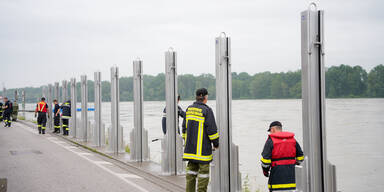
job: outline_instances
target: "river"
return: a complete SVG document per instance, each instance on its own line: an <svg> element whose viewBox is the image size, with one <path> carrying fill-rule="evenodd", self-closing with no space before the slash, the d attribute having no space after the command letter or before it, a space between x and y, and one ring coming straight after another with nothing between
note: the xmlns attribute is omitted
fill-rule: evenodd
<svg viewBox="0 0 384 192"><path fill-rule="evenodd" d="M328 156L329 161L336 165L338 190L347 192L376 191L384 191L384 183L382 178L384 174L384 148L384 114L384 99L326 99L326 121ZM282 122L284 130L294 132L298 141L302 146L302 119L301 100L297 99L287 100L236 100L232 101L233 141L239 146L240 170L244 179L248 175L251 191L267 191L267 179L263 175L260 166L260 155L264 144L267 138L267 128L271 121L277 120ZM162 137L161 123L162 111L166 102L152 101L144 102L144 126L149 132L149 140ZM124 141L129 144L129 133L133 127L133 102L121 102L121 123L124 127ZM160 162L160 141L150 143L151 155L151 161ZM108 128L110 124L110 103L104 102L103 107L103 120ZM184 109L193 101L181 101L180 106ZM207 104L215 110L215 101L210 100ZM27 104L26 109L32 109L35 104ZM93 119L93 112L89 112L90 119ZM33 115L29 114L26 119L32 119ZM93 107L92 102L88 106Z"/></svg>

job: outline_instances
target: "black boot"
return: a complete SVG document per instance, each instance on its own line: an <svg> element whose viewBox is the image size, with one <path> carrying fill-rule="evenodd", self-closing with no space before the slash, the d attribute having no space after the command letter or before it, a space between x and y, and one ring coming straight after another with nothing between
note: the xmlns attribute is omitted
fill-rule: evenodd
<svg viewBox="0 0 384 192"><path fill-rule="evenodd" d="M42 134L45 134L45 129L42 129Z"/></svg>
<svg viewBox="0 0 384 192"><path fill-rule="evenodd" d="M41 134L42 130L41 131L41 127L38 128L39 134Z"/></svg>

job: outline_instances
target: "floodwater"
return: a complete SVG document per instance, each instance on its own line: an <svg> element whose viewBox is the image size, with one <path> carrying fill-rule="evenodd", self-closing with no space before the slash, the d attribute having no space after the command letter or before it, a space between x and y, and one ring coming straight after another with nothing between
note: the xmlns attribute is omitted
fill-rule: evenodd
<svg viewBox="0 0 384 192"><path fill-rule="evenodd" d="M384 139L384 99L326 99L326 120L328 155L329 161L336 165L338 190L343 192L378 191L384 191L384 184L383 180L384 174ZM270 122L276 120L281 121L284 130L294 132L298 141L302 146L302 123L301 100L234 100L232 104L233 136L234 143L239 146L240 170L244 179L248 175L251 191L267 191L267 179L263 175L260 166L260 155L264 144L267 138L267 129ZM144 126L149 132L149 140L162 138L161 121L162 111L166 102L144 102ZM129 143L129 133L133 127L133 102L121 102L121 123L124 127L124 137L125 143ZM160 163L160 141L150 142L151 160ZM108 128L110 124L110 103L103 103L103 120ZM193 101L181 101L180 106L184 109ZM215 109L216 101L208 101L208 105ZM27 109L33 108L34 104L28 104ZM89 112L90 119L93 119L93 112ZM26 119L31 119L33 115L28 115ZM93 107L92 102L88 106Z"/></svg>

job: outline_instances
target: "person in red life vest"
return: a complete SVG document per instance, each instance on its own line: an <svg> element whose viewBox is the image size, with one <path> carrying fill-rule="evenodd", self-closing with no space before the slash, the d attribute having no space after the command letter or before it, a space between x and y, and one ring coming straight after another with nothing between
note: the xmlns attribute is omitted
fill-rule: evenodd
<svg viewBox="0 0 384 192"><path fill-rule="evenodd" d="M268 131L270 133L267 140L262 153L261 163L263 174L267 177L269 177L268 184L269 191L293 191L296 189L295 172L295 165L299 165L304 159L304 155L302 150L300 146L294 137L294 133L282 131L282 125L279 121L275 121L270 124Z"/></svg>
<svg viewBox="0 0 384 192"><path fill-rule="evenodd" d="M37 104L35 112L35 118L37 114L37 121L39 134L45 134L46 125L47 119L47 114L48 106L46 102L44 97L42 97L40 102Z"/></svg>

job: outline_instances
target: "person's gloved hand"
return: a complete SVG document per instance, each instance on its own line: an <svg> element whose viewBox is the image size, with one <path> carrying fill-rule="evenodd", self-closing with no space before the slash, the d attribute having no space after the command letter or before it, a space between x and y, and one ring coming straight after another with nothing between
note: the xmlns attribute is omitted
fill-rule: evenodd
<svg viewBox="0 0 384 192"><path fill-rule="evenodd" d="M265 177L269 177L269 172L264 170L263 169L263 173Z"/></svg>

